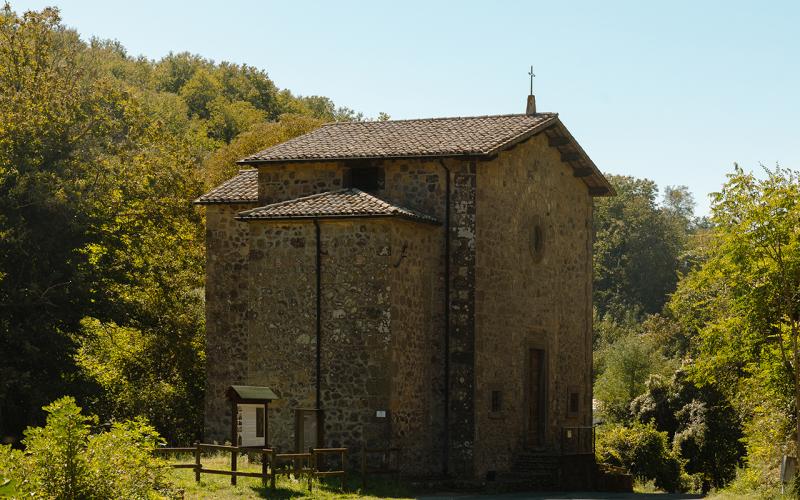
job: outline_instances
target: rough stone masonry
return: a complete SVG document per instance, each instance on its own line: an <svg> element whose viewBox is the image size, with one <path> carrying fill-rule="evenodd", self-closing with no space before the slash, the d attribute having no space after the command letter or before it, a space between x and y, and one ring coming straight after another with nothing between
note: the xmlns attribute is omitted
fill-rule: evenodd
<svg viewBox="0 0 800 500"><path fill-rule="evenodd" d="M331 124L241 160L248 168L195 201L206 207L207 240L206 295L208 376L205 409L205 440L228 441L232 416L223 391L232 384L268 386L281 398L269 406L269 445L288 452L298 443L296 410L317 408L322 432L315 437L319 446L348 447L355 458L363 447L400 447L403 472L410 475L482 478L490 471L508 471L522 452L559 454L577 443L564 441L591 424L591 248L592 196L613 195L613 189L554 113Z"/></svg>

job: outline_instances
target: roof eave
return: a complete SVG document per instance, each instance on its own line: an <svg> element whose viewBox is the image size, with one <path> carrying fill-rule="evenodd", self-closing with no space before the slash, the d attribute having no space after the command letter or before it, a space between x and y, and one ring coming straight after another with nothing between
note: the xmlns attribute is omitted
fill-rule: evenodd
<svg viewBox="0 0 800 500"><path fill-rule="evenodd" d="M445 159L449 158L470 159L484 159L489 158L494 155L489 152L470 152L472 153L452 154L409 155L386 155L382 156L372 155L344 157L312 158L272 159L249 160L245 159L237 161L237 164L242 165L259 166L273 164L302 163L341 162L361 160L395 160L418 159Z"/></svg>
<svg viewBox="0 0 800 500"><path fill-rule="evenodd" d="M594 197L616 196L616 192L613 187L559 118L546 130L549 145L556 148L561 155L562 161L569 164L573 170L573 175L582 179L589 189L589 194Z"/></svg>
<svg viewBox="0 0 800 500"><path fill-rule="evenodd" d="M258 200L241 200L243 199L236 200L206 199L197 198L191 202L194 205L209 205L232 204L230 205L239 204L253 204L258 203Z"/></svg>
<svg viewBox="0 0 800 500"><path fill-rule="evenodd" d="M410 221L432 225L441 225L440 221L421 217L416 217L404 214L342 214L338 215L308 215L286 216L261 217L257 216L246 216L238 215L234 217L237 220L246 222L253 221L290 221L301 220L305 221L312 220L338 220L359 218L357 219L398 218Z"/></svg>

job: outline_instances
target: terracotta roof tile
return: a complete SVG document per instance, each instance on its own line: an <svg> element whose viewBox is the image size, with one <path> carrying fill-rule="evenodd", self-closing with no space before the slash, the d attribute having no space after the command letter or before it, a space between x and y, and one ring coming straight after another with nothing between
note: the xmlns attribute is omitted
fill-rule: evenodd
<svg viewBox="0 0 800 500"><path fill-rule="evenodd" d="M241 203L256 203L258 200L258 172L255 168L254 169L240 170L237 175L196 199L193 203L198 204Z"/></svg>
<svg viewBox="0 0 800 500"><path fill-rule="evenodd" d="M432 157L467 155L490 155L559 121L556 113L540 113L535 115L505 115L363 122L343 122L327 124L311 132L274 146L243 159L240 163L278 162L368 158Z"/></svg>
<svg viewBox="0 0 800 500"><path fill-rule="evenodd" d="M425 214L398 206L359 190L353 188L326 192L277 203L238 213L236 219L243 220L325 218L383 217L400 217L421 222L437 224L438 220Z"/></svg>

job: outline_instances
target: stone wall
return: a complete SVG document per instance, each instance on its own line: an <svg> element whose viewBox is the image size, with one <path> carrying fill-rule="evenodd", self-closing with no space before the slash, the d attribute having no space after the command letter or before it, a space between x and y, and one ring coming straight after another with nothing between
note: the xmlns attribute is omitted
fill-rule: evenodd
<svg viewBox="0 0 800 500"><path fill-rule="evenodd" d="M392 340L390 299L389 260L392 256L390 222L378 219L351 219L337 222L324 221L320 223L323 255L322 262L322 407L325 413L325 444L332 447L344 446L356 452L365 442L371 445L388 442L391 430L389 418L376 418L376 410L387 411L390 405L390 353Z"/></svg>
<svg viewBox="0 0 800 500"><path fill-rule="evenodd" d="M444 223L447 215L446 208L447 171L450 171L450 292L449 315L450 325L449 360L450 366L448 428L441 428L443 439L447 439L447 470L451 475L471 477L473 472L473 451L475 426L474 415L474 347L475 217L476 162L467 160L391 160L382 163L385 173L385 187L375 194L392 202L432 215ZM436 266L432 271L436 276L436 287L432 299L433 336L439 340L442 351L446 332L444 324L444 287L445 283L444 226L440 226L433 244ZM444 383L444 355L438 355L440 380ZM436 392L436 398L444 401L443 385L442 390Z"/></svg>
<svg viewBox="0 0 800 500"><path fill-rule="evenodd" d="M312 222L284 223L249 221L250 237L247 326L248 330L246 384L268 386L281 398L270 405L269 425L270 445L282 450L293 450L295 446L294 425L294 410L298 408L315 408L315 395L316 323L315 310L315 232Z"/></svg>
<svg viewBox="0 0 800 500"><path fill-rule="evenodd" d="M431 467L438 467L441 423L441 374L435 371L441 364L441 336L434 335L431 317L436 286L437 226L387 219L320 220L321 250L321 406L324 411L324 445L350 447L354 462L361 447L402 446L409 459L404 461L407 472L430 473ZM270 444L282 450L294 449L294 409L316 407L315 261L316 255L314 222L308 221L294 223L251 221L250 241L248 329L250 333L246 384L271 386L281 399L270 406ZM377 418L376 411L387 411L387 418Z"/></svg>
<svg viewBox="0 0 800 500"><path fill-rule="evenodd" d="M388 160L381 163L384 169L384 188L373 193L378 197L405 207L417 210L443 221L445 216L445 171L439 161L419 160Z"/></svg>
<svg viewBox="0 0 800 500"><path fill-rule="evenodd" d="M490 161L446 160L384 160L384 186L372 194L445 221L446 165L451 172L450 281L449 419L444 427L445 303L444 227L387 219L321 221L322 315L322 406L325 410L325 445L350 447L394 445L404 448L403 464L409 474L436 474L442 470L443 450L447 448L449 472L460 477L482 476L488 470L506 470L524 442L525 349L536 346L547 350L548 446L554 450L562 426L591 424L591 198L543 135L535 137ZM270 443L282 449L294 449L294 409L315 407L315 268L315 234L313 222L234 222L233 214L248 207L209 207L207 311L209 377L206 419L207 437L226 440L230 423L222 390L233 382L271 386L281 398L270 407ZM259 166L259 205L296 198L343 187L347 165L339 162ZM545 247L540 262L531 255L530 235L535 222L544 227ZM582 397L578 416L568 417L566 407L569 390L577 389ZM489 415L491 390L503 391L503 411ZM388 410L388 419L376 418L376 410Z"/></svg>
<svg viewBox="0 0 800 500"><path fill-rule="evenodd" d="M259 205L265 205L343 188L342 164L334 162L313 162L315 163L287 164L278 163L258 166Z"/></svg>
<svg viewBox="0 0 800 500"><path fill-rule="evenodd" d="M218 205L206 205L206 361L207 369L204 428L204 440L222 442L230 439L230 407L225 398L225 391L229 385L244 382L246 371L246 352L247 338L246 315L248 272L249 235L247 224L234 220L235 213L255 207L246 204Z"/></svg>
<svg viewBox="0 0 800 500"><path fill-rule="evenodd" d="M477 186L475 340L476 476L480 477L490 470L506 470L524 445L526 427L526 353L529 348L545 348L547 371L546 389L547 413L545 444L547 449L558 450L562 425L591 425L591 232L592 202L585 184L575 177L554 148L549 148L545 135L539 135L500 155L495 161L478 165ZM578 390L581 399L578 416L567 418L567 403L569 390ZM542 229L544 245L538 259L532 252L532 231L538 223ZM494 389L502 392L502 411L491 413L491 393Z"/></svg>
<svg viewBox="0 0 800 500"><path fill-rule="evenodd" d="M450 444L448 456L450 474L460 477L472 477L474 468L476 427L475 416L475 329L476 297L475 293L476 275L476 201L477 165L475 161L465 162L452 162L451 166L450 265L450 291L449 370L449 438Z"/></svg>
<svg viewBox="0 0 800 500"><path fill-rule="evenodd" d="M392 440L389 444L402 448L401 463L406 474L417 475L435 474L442 470L444 401L443 396L444 340L441 320L443 308L439 273L441 269L441 227L407 222L398 222L392 225L392 254L390 259L392 338L390 371L391 381L391 398L389 411L392 425Z"/></svg>

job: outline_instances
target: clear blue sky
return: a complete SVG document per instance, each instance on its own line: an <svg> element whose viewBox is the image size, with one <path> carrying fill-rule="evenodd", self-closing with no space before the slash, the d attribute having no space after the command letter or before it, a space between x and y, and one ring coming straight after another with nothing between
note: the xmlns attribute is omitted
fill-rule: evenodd
<svg viewBox="0 0 800 500"><path fill-rule="evenodd" d="M616 1L594 2L485 0L481 2L393 1L227 1L223 2L30 0L11 2L17 12L52 4L61 8L64 22L85 36L118 39L132 54L158 58L172 51L189 51L212 59L245 63L267 70L278 86L303 95L319 94L373 117L383 110L394 118L523 113L528 87L527 67L533 63L537 76L534 85L539 111L556 111L602 171L651 178L661 185L687 185L694 192L700 214L708 212L707 193L718 189L735 160L748 169L759 169L759 163L800 168L800 1Z"/></svg>

